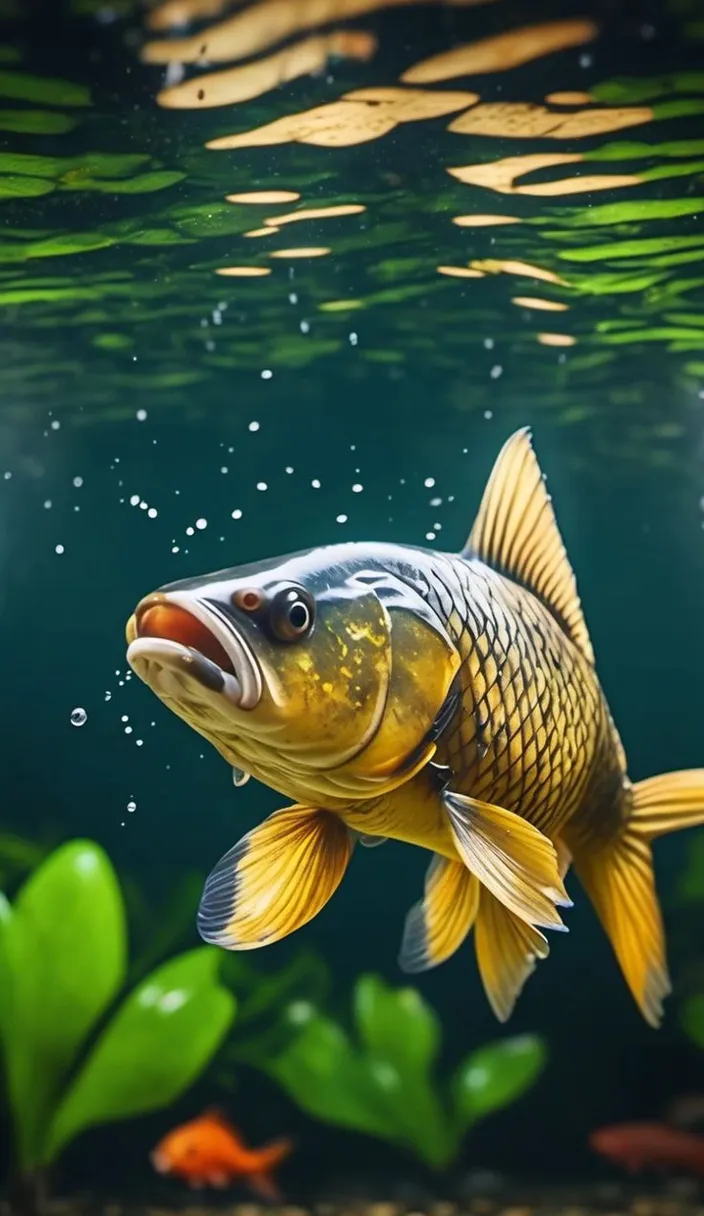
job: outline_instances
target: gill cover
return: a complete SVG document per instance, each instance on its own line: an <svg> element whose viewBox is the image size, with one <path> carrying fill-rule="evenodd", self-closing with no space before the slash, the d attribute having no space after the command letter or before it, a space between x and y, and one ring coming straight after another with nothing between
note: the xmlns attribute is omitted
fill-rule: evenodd
<svg viewBox="0 0 704 1216"><path fill-rule="evenodd" d="M418 591L402 578L388 571L367 570L356 573L349 583L365 586L372 590L383 614L388 640L389 665L384 709L375 733L366 746L344 765L339 776L348 789L356 783L369 793L369 782L375 783L377 793L389 791L408 780L432 758L436 749L434 728L447 702L460 662L460 656L441 620Z"/></svg>

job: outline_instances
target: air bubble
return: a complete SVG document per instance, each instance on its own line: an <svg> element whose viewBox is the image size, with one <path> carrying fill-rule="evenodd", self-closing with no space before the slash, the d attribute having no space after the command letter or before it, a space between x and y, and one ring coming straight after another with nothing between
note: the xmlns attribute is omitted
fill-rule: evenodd
<svg viewBox="0 0 704 1216"><path fill-rule="evenodd" d="M76 707L71 711L70 720L71 724L76 727L81 727L87 722L87 713L85 709L81 707Z"/></svg>
<svg viewBox="0 0 704 1216"><path fill-rule="evenodd" d="M137 808L136 803L133 799L127 802L126 808L129 813L134 813Z"/></svg>

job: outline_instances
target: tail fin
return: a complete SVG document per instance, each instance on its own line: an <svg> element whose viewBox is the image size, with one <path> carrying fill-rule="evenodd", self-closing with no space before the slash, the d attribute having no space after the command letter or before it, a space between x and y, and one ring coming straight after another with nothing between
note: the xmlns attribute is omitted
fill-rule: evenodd
<svg viewBox="0 0 704 1216"><path fill-rule="evenodd" d="M575 858L575 869L593 904L612 945L627 983L646 1020L655 1028L659 1025L663 1010L663 1000L671 990L665 954L664 930L654 879L650 841L671 831L704 824L704 770L688 770L649 778L633 786L633 808L628 824L618 839L592 852L579 852Z"/></svg>
<svg viewBox="0 0 704 1216"><path fill-rule="evenodd" d="M255 1151L256 1165L248 1177L249 1188L262 1199L272 1203L278 1203L282 1201L282 1194L271 1174L272 1170L292 1153L294 1146L293 1141L288 1138L281 1138Z"/></svg>
<svg viewBox="0 0 704 1216"><path fill-rule="evenodd" d="M593 852L581 853L575 856L575 868L578 876L596 910L603 927L611 943L627 983L643 1015L651 1026L658 1027L662 1016L664 998L671 991L665 955L664 929L655 887L650 844L632 821L618 839Z"/></svg>
<svg viewBox="0 0 704 1216"><path fill-rule="evenodd" d="M640 834L649 841L673 831L704 824L704 768L662 774L642 781L633 786L634 805L633 818Z"/></svg>
<svg viewBox="0 0 704 1216"><path fill-rule="evenodd" d="M293 1152L294 1144L290 1138L280 1138L266 1145L260 1149L256 1150L257 1172L265 1173L275 1168Z"/></svg>
<svg viewBox="0 0 704 1216"><path fill-rule="evenodd" d="M487 888L482 886L475 928L475 944L478 967L487 998L498 1020L505 1023L510 1016L523 986L535 969L536 960L546 958L549 952L547 940L539 930L529 925L504 906Z"/></svg>

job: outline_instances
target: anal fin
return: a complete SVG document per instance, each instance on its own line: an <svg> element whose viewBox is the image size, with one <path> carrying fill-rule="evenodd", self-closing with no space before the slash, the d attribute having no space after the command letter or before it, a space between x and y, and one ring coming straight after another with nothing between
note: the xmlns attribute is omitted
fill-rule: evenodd
<svg viewBox="0 0 704 1216"><path fill-rule="evenodd" d="M557 853L551 841L533 825L511 811L448 790L442 797L448 815L455 845L467 868L515 915L530 924L567 931L556 908L572 906L559 873Z"/></svg>
<svg viewBox="0 0 704 1216"><path fill-rule="evenodd" d="M482 889L475 929L475 947L478 967L487 998L498 1020L503 1023L508 1020L525 983L535 969L537 960L547 958L550 946L543 934L517 917L495 898L488 889Z"/></svg>
<svg viewBox="0 0 704 1216"><path fill-rule="evenodd" d="M281 939L310 921L326 904L342 880L354 846L347 829L340 819L330 812L294 805L276 812L240 840L219 862L207 879L198 914L198 929L204 941L232 950L254 949Z"/></svg>
<svg viewBox="0 0 704 1216"><path fill-rule="evenodd" d="M479 900L480 885L477 879L466 867L462 861L456 861L435 855L426 874L424 899L411 908L406 919L399 959L400 968L409 975L433 968L448 959L463 943L470 931L475 919Z"/></svg>
<svg viewBox="0 0 704 1216"><path fill-rule="evenodd" d="M655 887L650 844L636 827L629 825L620 837L599 849L576 854L574 860L575 870L593 905L613 948L626 981L645 1019L655 1028L659 1025L663 1010L663 1000L671 990L665 954L664 929Z"/></svg>
<svg viewBox="0 0 704 1216"><path fill-rule="evenodd" d="M282 1192L272 1177L266 1172L251 1173L247 1180L250 1190L258 1197L268 1203L273 1204L281 1203L283 1199Z"/></svg>

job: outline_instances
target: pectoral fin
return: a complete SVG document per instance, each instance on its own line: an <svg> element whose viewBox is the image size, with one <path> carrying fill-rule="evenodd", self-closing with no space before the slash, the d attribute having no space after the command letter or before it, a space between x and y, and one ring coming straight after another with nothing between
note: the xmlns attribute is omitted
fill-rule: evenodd
<svg viewBox="0 0 704 1216"><path fill-rule="evenodd" d="M473 798L447 791L443 796L443 803L449 819L455 845L466 866L510 911L529 924L567 931L556 908L572 906L559 873L557 852L550 840L531 824L512 812Z"/></svg>
<svg viewBox="0 0 704 1216"><path fill-rule="evenodd" d="M426 875L424 899L413 907L407 915L399 959L400 969L410 974L427 970L445 961L461 946L470 931L477 912L480 886L478 881L462 862L435 856L431 862Z"/></svg>
<svg viewBox="0 0 704 1216"><path fill-rule="evenodd" d="M346 870L354 846L347 829L337 815L295 804L275 813L250 832L223 857L207 879L198 914L198 930L205 941L232 950L254 949L281 939L310 921L324 906L337 888Z"/></svg>

